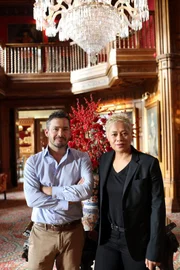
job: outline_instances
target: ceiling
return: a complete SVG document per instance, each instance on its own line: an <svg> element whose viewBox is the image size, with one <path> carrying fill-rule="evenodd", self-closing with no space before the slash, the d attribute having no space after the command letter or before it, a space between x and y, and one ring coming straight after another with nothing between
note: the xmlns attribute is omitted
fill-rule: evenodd
<svg viewBox="0 0 180 270"><path fill-rule="evenodd" d="M143 51L141 56L135 49L135 54L129 56L129 49L126 54L124 49L117 52L117 59L118 73L119 77L113 85L108 89L99 89L98 92L102 92L101 91L109 93L111 92L118 93L128 92L132 91L132 95L137 92L141 97L141 93L149 86L147 85L152 85L153 81L157 79L156 66L156 60L152 56L154 52ZM70 74L41 74L30 76L31 75L21 77L16 75L6 76L6 81L4 82L6 90L6 97L12 99L19 97L20 98L32 97L37 98L46 97L46 98L63 96L61 97L67 97L72 95L71 91ZM32 16L33 10L33 5L36 0L0 0L0 16L20 15L28 15ZM17 9L14 7L19 7Z"/></svg>

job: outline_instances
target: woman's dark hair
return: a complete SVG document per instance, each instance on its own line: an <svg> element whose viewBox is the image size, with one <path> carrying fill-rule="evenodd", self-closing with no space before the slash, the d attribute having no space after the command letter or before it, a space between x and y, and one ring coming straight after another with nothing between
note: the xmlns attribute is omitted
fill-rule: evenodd
<svg viewBox="0 0 180 270"><path fill-rule="evenodd" d="M50 124L51 120L55 119L56 118L66 118L69 122L70 125L70 119L68 113L64 112L66 111L60 110L58 111L56 111L51 114L46 122L46 128L49 129Z"/></svg>

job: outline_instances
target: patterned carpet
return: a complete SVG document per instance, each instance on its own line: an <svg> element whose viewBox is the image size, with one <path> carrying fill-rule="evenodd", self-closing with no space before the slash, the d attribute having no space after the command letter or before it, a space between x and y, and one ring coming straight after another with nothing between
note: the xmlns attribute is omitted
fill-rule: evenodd
<svg viewBox="0 0 180 270"><path fill-rule="evenodd" d="M3 194L0 194L0 270L27 270L27 264L24 259L21 258L23 245L26 238L22 234L26 226L30 222L31 210L26 205L22 188L22 183L18 187L8 191L7 196L7 201L4 200ZM172 231L176 236L180 244L180 213L176 213L167 216L172 221L176 223L177 227ZM178 251L174 255L174 270L180 270L180 247Z"/></svg>
<svg viewBox="0 0 180 270"><path fill-rule="evenodd" d="M173 213L166 216L168 217L170 221L175 223L177 227L176 227L171 231L175 234L178 241L180 244L180 213ZM174 270L180 270L180 247L179 247L177 252L174 255Z"/></svg>
<svg viewBox="0 0 180 270"><path fill-rule="evenodd" d="M24 195L22 191L22 183L19 187L12 190L7 193L7 198L6 202L3 198L3 194L0 195L0 270L23 270L27 269L27 263L21 258L23 246L25 238L22 234L24 230L26 225L29 223L31 214L31 209L27 207L24 199Z"/></svg>

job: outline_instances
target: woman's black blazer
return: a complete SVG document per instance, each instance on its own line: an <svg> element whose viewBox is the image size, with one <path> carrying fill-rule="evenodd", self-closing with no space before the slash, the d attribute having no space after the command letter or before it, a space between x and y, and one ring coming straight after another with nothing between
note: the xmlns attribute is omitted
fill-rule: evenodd
<svg viewBox="0 0 180 270"><path fill-rule="evenodd" d="M141 260L145 258L156 262L160 261L163 247L163 243L165 228L165 207L163 181L159 164L158 159L147 154L138 151L132 146L132 159L129 164L129 170L124 185L122 201L125 232L126 239L128 248L131 255L135 260ZM102 206L103 198L104 194L103 190L106 183L107 177L114 158L115 152L111 151L102 155L100 162L99 171L100 180L99 183L99 213L100 217L99 224L99 243L100 245L106 242L109 236L107 223L103 215Z"/></svg>

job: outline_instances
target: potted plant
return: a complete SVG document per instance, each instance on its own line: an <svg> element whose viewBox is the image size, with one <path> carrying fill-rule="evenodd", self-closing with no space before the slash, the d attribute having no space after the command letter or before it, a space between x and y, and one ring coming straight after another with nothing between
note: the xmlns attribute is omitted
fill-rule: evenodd
<svg viewBox="0 0 180 270"><path fill-rule="evenodd" d="M107 120L108 119L98 113L98 109L100 102L100 98L96 103L93 99L92 94L89 101L84 97L84 103L81 105L79 99L77 99L76 107L71 107L70 119L72 138L68 146L88 153L92 163L93 174L94 178L94 185L92 197L90 199L83 202L83 221L85 229L89 230L92 230L96 222L97 218L97 202L98 182L99 180L98 175L98 171L99 159L101 155L111 149L108 141L105 135L105 125ZM90 228L88 229L88 225Z"/></svg>

